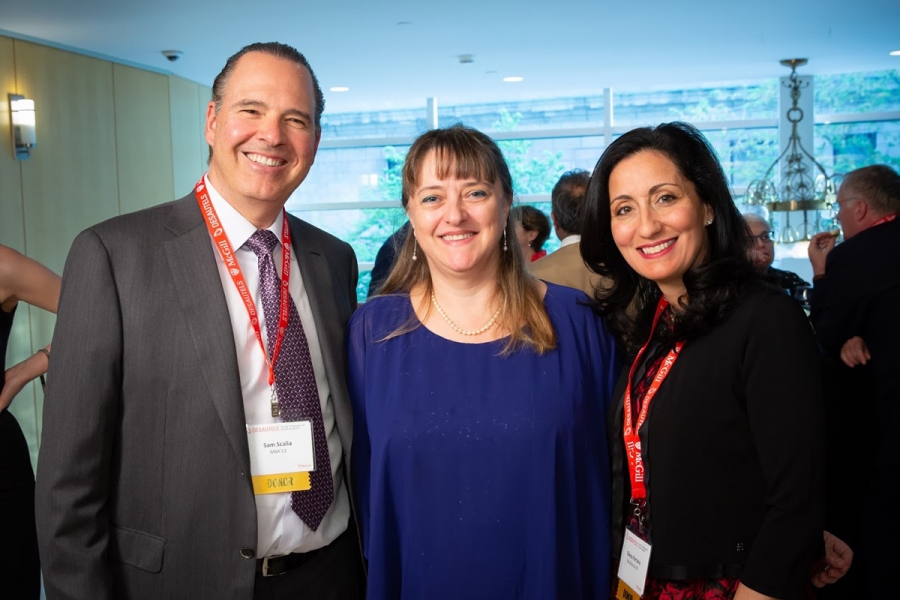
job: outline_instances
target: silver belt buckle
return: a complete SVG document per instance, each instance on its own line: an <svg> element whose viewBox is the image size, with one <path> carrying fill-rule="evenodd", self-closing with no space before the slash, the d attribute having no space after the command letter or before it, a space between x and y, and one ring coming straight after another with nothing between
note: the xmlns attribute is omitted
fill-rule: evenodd
<svg viewBox="0 0 900 600"><path fill-rule="evenodd" d="M263 577L267 577L274 576L276 575L269 575L268 571L269 565L269 558L271 557L266 557L262 559L262 563L261 572Z"/></svg>

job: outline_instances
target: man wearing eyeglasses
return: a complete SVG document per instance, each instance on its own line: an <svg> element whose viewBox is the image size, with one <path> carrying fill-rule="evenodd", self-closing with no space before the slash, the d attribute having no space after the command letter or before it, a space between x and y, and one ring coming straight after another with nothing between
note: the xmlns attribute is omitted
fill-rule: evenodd
<svg viewBox="0 0 900 600"><path fill-rule="evenodd" d="M755 214L742 215L750 229L752 238L751 259L758 273L765 279L779 288L784 290L793 297L797 298L797 289L809 288L809 284L793 272L777 269L771 266L774 259L774 234L768 222L760 216Z"/></svg>
<svg viewBox="0 0 900 600"><path fill-rule="evenodd" d="M849 366L869 371L873 395L855 393L845 400L860 414L864 455L856 469L871 468L871 478L860 488L865 512L859 556L866 576L869 594L859 598L885 598L896 596L896 542L900 537L900 513L894 510L879 511L878 519L871 519L871 507L892 507L900 495L900 445L895 441L897 424L900 420L900 381L895 375L900 359L900 221L900 175L887 165L872 165L848 173L839 191L837 217L846 240L836 247L833 233L816 234L810 242L808 252L814 273L814 292L811 303L811 317L819 342L830 355L839 356Z"/></svg>

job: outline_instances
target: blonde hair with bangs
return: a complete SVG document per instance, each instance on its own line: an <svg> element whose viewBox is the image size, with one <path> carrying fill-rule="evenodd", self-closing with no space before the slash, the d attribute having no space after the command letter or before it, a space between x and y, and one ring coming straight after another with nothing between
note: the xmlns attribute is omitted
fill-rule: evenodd
<svg viewBox="0 0 900 600"><path fill-rule="evenodd" d="M499 183L508 201L513 199L512 178L501 151L494 141L480 131L461 125L455 125L448 128L432 130L417 138L410 148L402 171L403 187L402 207L408 211L409 199L415 190L426 158L433 152L438 178L473 179L490 183ZM556 342L555 334L545 308L538 280L528 271L525 261L517 247L513 219L508 219L505 227L508 249L500 252L495 295L500 301L501 309L497 324L501 329L510 332L510 337L501 355L507 355L521 348L531 348L537 353L542 354L555 348ZM398 254L394 265L380 290L379 295L407 293L421 284L425 287L425 298L429 298L433 288L427 260L412 260L416 233L411 230ZM385 339L393 338L413 330L421 324L415 316L410 321L388 335ZM426 318L432 310L429 302L425 309ZM502 248L504 240L500 239L497 244Z"/></svg>

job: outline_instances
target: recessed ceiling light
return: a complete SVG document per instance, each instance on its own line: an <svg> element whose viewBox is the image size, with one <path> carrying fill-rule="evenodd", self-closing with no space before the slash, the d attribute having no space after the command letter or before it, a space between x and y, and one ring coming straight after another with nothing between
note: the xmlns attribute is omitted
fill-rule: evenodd
<svg viewBox="0 0 900 600"><path fill-rule="evenodd" d="M519 82L523 81L523 77L517 76L512 76L508 77L504 77L502 80L505 82Z"/></svg>
<svg viewBox="0 0 900 600"><path fill-rule="evenodd" d="M891 51L889 54L892 56L900 56L900 50L894 50L896 51Z"/></svg>
<svg viewBox="0 0 900 600"><path fill-rule="evenodd" d="M334 92L347 92L351 89L349 87L341 86L334 86L336 87L331 87L330 86L329 91Z"/></svg>

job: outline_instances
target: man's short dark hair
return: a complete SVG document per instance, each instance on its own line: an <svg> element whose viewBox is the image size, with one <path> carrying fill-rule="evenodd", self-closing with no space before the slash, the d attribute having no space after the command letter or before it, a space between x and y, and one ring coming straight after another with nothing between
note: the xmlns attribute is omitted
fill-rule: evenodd
<svg viewBox="0 0 900 600"><path fill-rule="evenodd" d="M314 90L315 104L315 125L317 131L321 131L321 116L324 110L325 103L324 96L318 81L309 63L303 54L291 46L277 42L268 42L264 43L258 42L246 46L230 57L222 70L214 80L212 91L212 99L215 104L215 112L218 113L221 107L224 91L228 80L240 58L251 52L259 52L291 61L307 69L310 74Z"/></svg>
<svg viewBox="0 0 900 600"><path fill-rule="evenodd" d="M574 169L563 174L553 188L551 195L552 212L558 228L568 234L581 234L584 211L584 201L590 178L590 172L582 169Z"/></svg>
<svg viewBox="0 0 900 600"><path fill-rule="evenodd" d="M900 213L900 175L889 166L880 164L863 167L852 171L845 176L842 186L848 189L851 196L858 196L879 214L887 215Z"/></svg>

